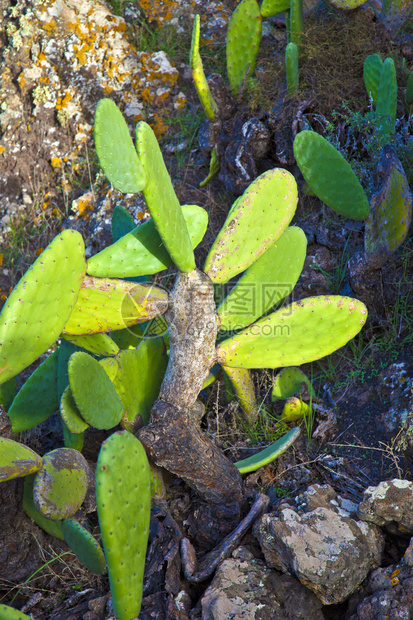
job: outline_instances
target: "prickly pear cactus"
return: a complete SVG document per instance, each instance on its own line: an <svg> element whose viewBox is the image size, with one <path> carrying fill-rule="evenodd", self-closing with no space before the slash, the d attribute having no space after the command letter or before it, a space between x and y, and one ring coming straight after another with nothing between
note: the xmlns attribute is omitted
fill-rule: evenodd
<svg viewBox="0 0 413 620"><path fill-rule="evenodd" d="M69 384L62 394L60 405L60 414L63 421L69 431L74 434L79 434L84 432L89 426L89 425L82 417L74 399L70 386Z"/></svg>
<svg viewBox="0 0 413 620"><path fill-rule="evenodd" d="M49 534L59 539L64 540L60 521L54 521L41 514L36 508L34 504L33 491L35 476L37 474L32 474L24 477L23 504L23 508L27 515L40 527Z"/></svg>
<svg viewBox="0 0 413 620"><path fill-rule="evenodd" d="M35 452L26 446L10 439L0 437L0 482L1 482L28 475L36 472L43 467L43 463L42 458Z"/></svg>
<svg viewBox="0 0 413 620"><path fill-rule="evenodd" d="M284 405L282 413L280 420L287 423L296 421L310 414L310 406L301 399L293 396L289 397Z"/></svg>
<svg viewBox="0 0 413 620"><path fill-rule="evenodd" d="M207 81L205 75L202 62L199 51L200 25L200 16L196 14L194 21L191 43L190 58L190 65L194 82L200 102L208 119L213 122L213 121L217 120L219 114L217 105L212 95Z"/></svg>
<svg viewBox="0 0 413 620"><path fill-rule="evenodd" d="M77 231L65 230L52 241L23 276L7 300L0 314L0 384L16 375L33 362L53 344L63 330L78 296L85 271L84 244L82 237Z"/></svg>
<svg viewBox="0 0 413 620"><path fill-rule="evenodd" d="M273 444L272 444L262 451L246 459L236 462L235 466L239 469L240 473L244 474L252 472L272 462L273 461L286 451L299 436L301 432L299 428L295 427L288 432Z"/></svg>
<svg viewBox="0 0 413 620"><path fill-rule="evenodd" d="M380 78L383 62L379 54L373 54L366 57L363 68L363 74L365 86L368 94L371 98L374 106L378 105L377 104L378 90L379 86Z"/></svg>
<svg viewBox="0 0 413 620"><path fill-rule="evenodd" d="M98 158L107 178L115 188L125 193L134 193L143 190L146 182L146 176L138 157L126 123L120 111L114 102L109 99L102 99L97 105L95 116L94 136Z"/></svg>
<svg viewBox="0 0 413 620"><path fill-rule="evenodd" d="M290 96L294 95L298 88L298 48L296 44L292 41L287 44L285 54L285 60L287 83L287 94Z"/></svg>
<svg viewBox="0 0 413 620"><path fill-rule="evenodd" d="M81 453L76 450L68 448L59 448L46 454L43 458L43 467L35 476L33 488L34 506L41 514L49 519L56 521L69 517L76 513L83 502L87 491L90 476L89 467L86 460Z"/></svg>
<svg viewBox="0 0 413 620"><path fill-rule="evenodd" d="M9 606L5 605L0 605L0 620L32 620L32 616L29 616Z"/></svg>
<svg viewBox="0 0 413 620"><path fill-rule="evenodd" d="M249 422L253 425L256 421L258 413L258 405L256 400L254 384L251 376L248 370L243 368L222 367L225 373L229 379L239 403L242 409L247 416Z"/></svg>
<svg viewBox="0 0 413 620"><path fill-rule="evenodd" d="M119 351L119 347L111 337L103 333L93 333L95 334L83 335L70 335L64 334L62 340L65 340L93 354L101 356L115 356Z"/></svg>
<svg viewBox="0 0 413 620"><path fill-rule="evenodd" d="M288 368L283 368L276 378L275 378L272 390L272 401L283 399L284 400L301 391L303 382L307 387L310 397L315 398L315 392L307 376L299 368L293 367Z"/></svg>
<svg viewBox="0 0 413 620"><path fill-rule="evenodd" d="M262 17L257 0L242 0L238 5L232 15L228 27L226 47L227 63L227 72L231 90L234 97L238 96L247 80L253 73L260 42L262 25Z"/></svg>
<svg viewBox="0 0 413 620"><path fill-rule="evenodd" d="M290 10L290 0L263 0L261 5L260 10L262 17L272 17L278 14Z"/></svg>
<svg viewBox="0 0 413 620"><path fill-rule="evenodd" d="M303 0L290 0L289 23L289 39L288 43L294 43L298 46L300 46L302 42L303 26L304 19L303 18Z"/></svg>
<svg viewBox="0 0 413 620"><path fill-rule="evenodd" d="M395 65L392 58L386 58L382 66L377 96L376 117L376 122L379 134L383 144L384 145L389 142L394 131L397 111L397 82Z"/></svg>
<svg viewBox="0 0 413 620"><path fill-rule="evenodd" d="M114 209L112 213L111 223L112 231L112 239L114 243L137 227L136 226L134 219L124 206L117 205Z"/></svg>
<svg viewBox="0 0 413 620"><path fill-rule="evenodd" d="M73 519L64 519L61 524L63 534L66 542L73 551L81 563L89 569L93 574L102 574L106 569L106 562L104 554L101 547L89 531L88 531L79 523Z"/></svg>
<svg viewBox="0 0 413 620"><path fill-rule="evenodd" d="M312 131L304 130L296 136L293 147L296 160L302 174L310 187L323 202L332 209L340 214L353 219L360 220L365 219L369 212L369 203L362 187L350 165L337 150L322 136Z"/></svg>
<svg viewBox="0 0 413 620"><path fill-rule="evenodd" d="M298 197L296 184L294 178L287 170L274 169L260 175L235 202L207 257L204 267L204 271L214 283L224 283L247 268L267 250L281 235L287 227L295 212Z"/></svg>
<svg viewBox="0 0 413 620"><path fill-rule="evenodd" d="M377 175L379 181L379 185L370 202L371 209L365 225L365 250L368 261L374 263L376 267L380 267L387 259L404 241L408 233L412 217L412 194L403 168L393 148L388 146L383 148L378 164Z"/></svg>
<svg viewBox="0 0 413 620"><path fill-rule="evenodd" d="M218 362L225 366L240 368L275 368L299 365L322 358L343 346L360 331L367 318L367 310L363 303L350 298L337 296L320 296L295 302L264 318L232 337L220 343L217 349Z"/></svg>
<svg viewBox="0 0 413 620"><path fill-rule="evenodd" d="M334 6L339 9L349 11L347 10L352 10L362 5L367 1L365 0L329 0L330 3Z"/></svg>
<svg viewBox="0 0 413 620"><path fill-rule="evenodd" d="M131 620L138 617L141 605L144 568L149 529L151 492L151 474L145 451L139 440L127 431L114 433L103 443L99 454L96 471L96 489L97 507L103 545L107 563L114 610L118 620Z"/></svg>

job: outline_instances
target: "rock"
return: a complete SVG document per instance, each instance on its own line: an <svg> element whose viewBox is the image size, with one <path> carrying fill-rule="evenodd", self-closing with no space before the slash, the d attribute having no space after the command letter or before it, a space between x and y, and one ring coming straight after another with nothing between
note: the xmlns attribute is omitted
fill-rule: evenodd
<svg viewBox="0 0 413 620"><path fill-rule="evenodd" d="M402 534L413 533L413 482L405 480L393 479L393 480L381 482L377 487L368 487L364 493L364 499L360 504L358 510L358 516L361 520L381 526L389 525L392 533L398 533Z"/></svg>
<svg viewBox="0 0 413 620"><path fill-rule="evenodd" d="M413 538L410 543L401 561L397 564L374 570L369 577L364 586L364 592L351 598L349 602L349 614L345 617L349 620L377 620L383 618L391 620L412 618L413 612ZM368 595L360 602L360 597L364 594Z"/></svg>
<svg viewBox="0 0 413 620"><path fill-rule="evenodd" d="M205 592L201 601L202 611L202 620L309 620L322 620L321 604L316 597L292 577L279 574L275 571L266 567L262 561L255 559L250 551L242 547L233 552L233 558L225 560L218 569L212 582Z"/></svg>
<svg viewBox="0 0 413 620"><path fill-rule="evenodd" d="M342 500L329 485L313 485L304 493L296 498L296 508L282 503L276 513L266 514L255 524L254 533L258 539L268 565L295 576L310 589L326 604L335 604L344 601L363 581L371 569L379 566L384 545L384 537L377 527L352 518L347 510L341 507Z"/></svg>

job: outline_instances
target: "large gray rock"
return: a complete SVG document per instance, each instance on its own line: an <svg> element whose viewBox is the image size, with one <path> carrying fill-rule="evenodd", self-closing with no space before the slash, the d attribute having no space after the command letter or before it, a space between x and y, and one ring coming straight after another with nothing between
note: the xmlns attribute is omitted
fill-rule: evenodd
<svg viewBox="0 0 413 620"><path fill-rule="evenodd" d="M219 567L211 584L205 592L201 602L202 608L202 620L309 620L322 620L321 603L315 596L295 579L287 575L281 575L275 571L266 567L263 562L254 558L251 552L241 547L234 552L233 558L225 560Z"/></svg>
<svg viewBox="0 0 413 620"><path fill-rule="evenodd" d="M364 493L364 497L358 508L358 515L360 519L381 526L386 526L393 533L397 533L404 534L413 532L413 482L405 480L393 479L393 480L381 482L377 487L368 487Z"/></svg>
<svg viewBox="0 0 413 620"><path fill-rule="evenodd" d="M312 590L324 604L335 604L344 601L362 582L371 570L379 566L384 545L384 538L378 527L354 519L351 515L357 506L338 497L333 489L327 485L313 485L304 493L296 498L296 507L282 504L276 512L263 515L254 528L254 532L259 541L268 565L295 576L308 588Z"/></svg>

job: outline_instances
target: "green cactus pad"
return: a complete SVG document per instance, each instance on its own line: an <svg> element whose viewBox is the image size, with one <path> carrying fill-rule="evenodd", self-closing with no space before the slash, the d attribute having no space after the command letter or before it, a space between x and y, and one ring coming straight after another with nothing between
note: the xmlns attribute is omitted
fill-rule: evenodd
<svg viewBox="0 0 413 620"><path fill-rule="evenodd" d="M113 339L105 333L98 333L94 334L84 335L79 336L73 335L65 335L63 339L67 340L78 347L98 356L115 356L119 351L119 347Z"/></svg>
<svg viewBox="0 0 413 620"><path fill-rule="evenodd" d="M366 3L366 0L329 0L330 3L335 7L342 10L352 10Z"/></svg>
<svg viewBox="0 0 413 620"><path fill-rule="evenodd" d="M322 136L312 131L304 130L297 135L294 141L294 153L297 163L304 178L315 193L326 205L343 216L357 220L365 219L369 212L369 203L362 187L350 165L337 150Z"/></svg>
<svg viewBox="0 0 413 620"><path fill-rule="evenodd" d="M210 91L205 75L202 62L199 51L200 25L200 16L196 15L194 20L191 43L190 58L190 63L193 79L198 95L201 104L207 117L211 121L215 121L218 117L218 107Z"/></svg>
<svg viewBox="0 0 413 620"><path fill-rule="evenodd" d="M151 492L151 473L145 451L141 443L128 431L114 433L102 445L99 455L96 470L96 488L97 510L107 564L114 611L118 620L130 620L138 617L141 605L144 568L149 529Z"/></svg>
<svg viewBox="0 0 413 620"><path fill-rule="evenodd" d="M0 383L7 381L33 362L53 344L61 332L69 317L73 306L77 298L85 271L84 244L81 236L77 231L65 230L52 241L23 276L7 300L0 314Z"/></svg>
<svg viewBox="0 0 413 620"><path fill-rule="evenodd" d="M235 9L228 25L226 49L227 61L227 72L232 94L237 96L245 82L252 74L254 70L261 37L262 18L257 0L242 0Z"/></svg>
<svg viewBox="0 0 413 620"><path fill-rule="evenodd" d="M0 403L4 408L7 413L17 393L17 386L16 377L14 377L0 385Z"/></svg>
<svg viewBox="0 0 413 620"><path fill-rule="evenodd" d="M102 548L92 535L79 523L72 519L66 519L62 521L62 531L66 542L73 551L81 563L94 574L102 574L106 569L106 560Z"/></svg>
<svg viewBox="0 0 413 620"><path fill-rule="evenodd" d="M10 439L0 437L0 482L10 480L15 478L29 475L41 469L43 464L42 458L35 452L26 446Z"/></svg>
<svg viewBox="0 0 413 620"><path fill-rule="evenodd" d="M63 338L61 338L58 354L57 383L58 398L60 403L60 401L63 393L65 389L69 384L68 369L68 363L71 356L74 352L79 351L79 347L75 345Z"/></svg>
<svg viewBox="0 0 413 620"><path fill-rule="evenodd" d="M99 364L103 367L108 376L112 382L113 383L115 379L116 375L119 370L119 364L117 360L113 358L105 358L101 360L99 360Z"/></svg>
<svg viewBox="0 0 413 620"><path fill-rule="evenodd" d="M287 44L285 54L285 62L287 82L287 93L290 97L294 95L298 88L298 48L296 44L292 41Z"/></svg>
<svg viewBox="0 0 413 620"><path fill-rule="evenodd" d="M299 368L293 367L283 368L277 376L273 384L271 399L272 401L279 400L284 400L301 391L302 383L306 383L310 397L315 398L315 393L311 384L308 378Z"/></svg>
<svg viewBox="0 0 413 620"><path fill-rule="evenodd" d="M303 24L303 0L290 0L290 5L289 18L290 22L289 29L289 38L288 43L294 43L298 46L300 46L302 42Z"/></svg>
<svg viewBox="0 0 413 620"><path fill-rule="evenodd" d="M290 0L263 0L261 5L260 10L262 17L272 17L286 11L290 10Z"/></svg>
<svg viewBox="0 0 413 620"><path fill-rule="evenodd" d="M401 163L392 147L385 146L380 156L378 167L379 184L370 201L370 212L365 224L365 251L367 256L376 260L378 266L386 260L403 242L407 236L412 218L412 195L407 178Z"/></svg>
<svg viewBox="0 0 413 620"><path fill-rule="evenodd" d="M214 364L212 368L211 368L205 381L202 387L202 389L204 389L210 385L216 380L218 376L221 371L221 366L218 364Z"/></svg>
<svg viewBox="0 0 413 620"><path fill-rule="evenodd" d="M322 358L343 346L360 331L367 318L367 310L364 304L354 299L338 296L319 296L295 302L264 318L231 338L224 341L217 348L217 361L225 366L249 368L274 368L299 365Z"/></svg>
<svg viewBox="0 0 413 620"><path fill-rule="evenodd" d="M87 490L89 478L89 467L86 460L81 453L76 450L68 448L59 448L46 454L43 458L43 467L35 476L33 488L34 507L45 517L57 521L71 516L77 512L84 500Z"/></svg>
<svg viewBox="0 0 413 620"><path fill-rule="evenodd" d="M31 474L33 475L26 476L24 480L23 503L23 508L27 515L40 527L49 534L59 539L64 540L60 521L54 521L46 517L39 512L34 505L33 492L34 482L36 474Z"/></svg>
<svg viewBox="0 0 413 620"><path fill-rule="evenodd" d="M64 446L67 448L72 448L80 452L82 451L84 443L84 438L85 432L79 433L72 433L67 427L65 423L62 418L61 422L64 442Z"/></svg>
<svg viewBox="0 0 413 620"><path fill-rule="evenodd" d="M204 271L214 283L224 283L247 268L259 258L281 235L287 227L295 212L297 201L297 188L293 175L286 170L274 169L260 175L234 204L206 259Z"/></svg>
<svg viewBox="0 0 413 620"><path fill-rule="evenodd" d="M139 325L135 325L129 328L112 332L111 336L122 350L127 349L135 349L142 341L144 337L143 330L147 324L146 323Z"/></svg>
<svg viewBox="0 0 413 620"><path fill-rule="evenodd" d="M159 393L168 362L168 357L162 338L150 338L142 342L137 349L122 351L117 358L119 363L120 369L114 382L114 386L123 403L125 411L121 424L126 428L132 428L137 415L141 416L144 424L148 423L151 408Z"/></svg>
<svg viewBox="0 0 413 620"><path fill-rule="evenodd" d="M29 616L9 606L5 605L0 605L0 620L32 620L32 615Z"/></svg>
<svg viewBox="0 0 413 620"><path fill-rule="evenodd" d="M239 330L252 323L273 307L287 297L293 289L302 271L306 254L307 242L304 232L299 227L289 227L274 244L269 247L246 271L240 278L229 294L218 308L218 314L221 319L221 331Z"/></svg>
<svg viewBox="0 0 413 620"><path fill-rule="evenodd" d="M147 320L165 312L167 308L168 297L165 291L154 286L104 278L98 278L86 276L83 281L81 290L72 313L64 328L64 335L86 335L106 332L127 327ZM117 346L113 341L109 348L107 338L100 354L105 356L116 354ZM85 348L85 341L74 342Z"/></svg>
<svg viewBox="0 0 413 620"><path fill-rule="evenodd" d="M79 434L84 432L89 426L89 425L82 417L74 399L70 386L69 384L62 394L60 405L60 414L68 430L73 434Z"/></svg>
<svg viewBox="0 0 413 620"><path fill-rule="evenodd" d="M220 169L220 164L216 148L214 147L211 152L211 155L209 167L209 172L206 178L199 183L199 187L203 187L207 185L208 182L214 178Z"/></svg>
<svg viewBox="0 0 413 620"><path fill-rule="evenodd" d="M242 409L246 415L250 424L253 425L255 424L258 412L258 405L256 400L254 384L249 370L244 368L233 368L224 366L223 369L230 381L234 392Z"/></svg>
<svg viewBox="0 0 413 620"><path fill-rule="evenodd" d="M250 457L235 463L235 465L241 474L250 473L270 463L286 451L298 437L301 431L297 426L289 431L277 441L262 451Z"/></svg>
<svg viewBox="0 0 413 620"><path fill-rule="evenodd" d="M101 277L133 277L153 274L172 266L173 262L156 229L154 220L151 219L142 224L113 244L91 258L87 265L87 272L91 275ZM195 205L183 205L182 212L188 228L192 247L195 248L200 242L205 234L208 222L208 213L203 209Z"/></svg>
<svg viewBox="0 0 413 620"><path fill-rule="evenodd" d="M136 225L133 217L125 207L118 205L114 208L112 215L111 221L112 233L112 239L114 243L130 232L135 229Z"/></svg>
<svg viewBox="0 0 413 620"><path fill-rule="evenodd" d="M124 412L122 403L110 379L102 366L92 357L86 353L76 351L70 359L68 372L71 390L77 406L83 419L92 426L99 429L110 429L116 426L120 421Z"/></svg>
<svg viewBox="0 0 413 620"><path fill-rule="evenodd" d="M102 99L98 104L96 109L94 133L96 149L100 164L107 178L114 187L124 193L135 193L143 190L146 182L146 176L138 157L126 123L121 112L113 101L109 99Z"/></svg>
<svg viewBox="0 0 413 620"><path fill-rule="evenodd" d="M58 351L56 350L34 371L24 384L15 398L8 412L12 425L12 431L15 433L30 429L39 424L51 416L59 408L59 402L57 388L57 379Z"/></svg>
<svg viewBox="0 0 413 620"><path fill-rule="evenodd" d="M136 127L136 147L140 161L146 174L147 181L143 191L146 204L155 223L158 232L173 262L181 272L190 272L195 269L195 260L190 237L179 201L176 195L157 140L153 131L147 123L141 121Z"/></svg>
<svg viewBox="0 0 413 620"><path fill-rule="evenodd" d="M378 89L380 80L380 76L383 62L381 58L378 54L373 54L366 57L363 68L363 74L365 86L368 94L371 98L375 107L377 104Z"/></svg>
<svg viewBox="0 0 413 620"><path fill-rule="evenodd" d="M378 127L378 133L383 145L389 142L395 126L397 110L397 82L395 65L393 59L389 57L384 60L381 70L377 96L376 115L376 123Z"/></svg>

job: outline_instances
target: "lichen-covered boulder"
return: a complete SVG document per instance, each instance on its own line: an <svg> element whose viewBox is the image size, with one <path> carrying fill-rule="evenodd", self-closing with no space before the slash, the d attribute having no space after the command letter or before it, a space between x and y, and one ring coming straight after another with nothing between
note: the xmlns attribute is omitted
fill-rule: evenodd
<svg viewBox="0 0 413 620"><path fill-rule="evenodd" d="M329 485L313 485L304 493L296 498L295 507L284 503L274 513L266 514L258 521L254 529L268 565L295 576L325 604L336 604L345 600L363 581L371 570L379 566L384 545L384 536L377 527L351 517L354 505L344 503Z"/></svg>
<svg viewBox="0 0 413 620"><path fill-rule="evenodd" d="M361 520L381 526L386 526L394 533L404 534L409 533L413 533L413 481L394 479L389 481L384 481L375 487L371 486L365 490L363 499L358 508L358 516Z"/></svg>

